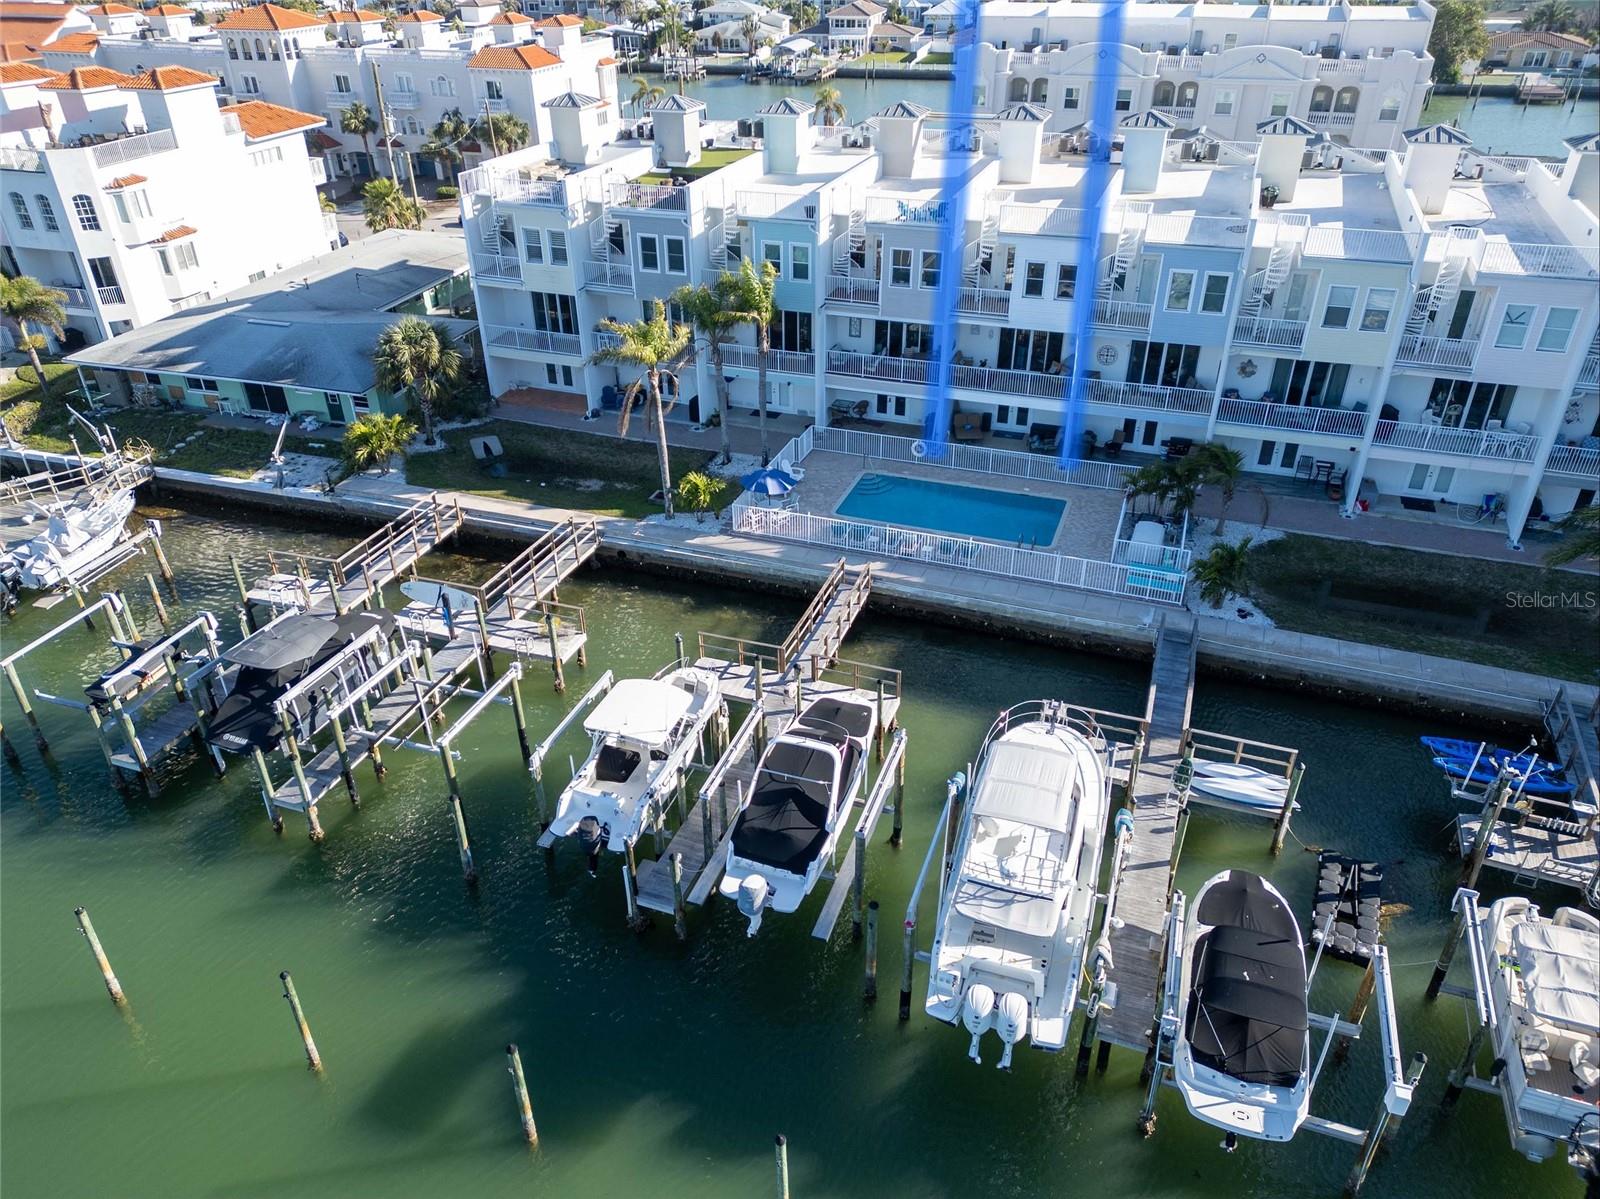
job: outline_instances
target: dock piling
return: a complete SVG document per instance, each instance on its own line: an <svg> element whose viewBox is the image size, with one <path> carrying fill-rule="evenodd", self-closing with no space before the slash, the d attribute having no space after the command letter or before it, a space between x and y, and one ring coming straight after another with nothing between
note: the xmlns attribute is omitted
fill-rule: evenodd
<svg viewBox="0 0 1600 1199"><path fill-rule="evenodd" d="M557 694L565 692L564 670L560 652L556 622L554 614L546 611L545 618L546 631L550 643L552 658L552 669L554 677L554 688Z"/></svg>
<svg viewBox="0 0 1600 1199"><path fill-rule="evenodd" d="M633 931L642 931L644 920L637 899L635 876L628 861L621 866L624 883L627 925Z"/></svg>
<svg viewBox="0 0 1600 1199"><path fill-rule="evenodd" d="M862 938L863 930L866 854L866 837L864 828L858 826L856 830L852 850L855 860L854 876L852 880L852 941L858 941Z"/></svg>
<svg viewBox="0 0 1600 1199"><path fill-rule="evenodd" d="M671 855L670 863L673 891L674 921L675 933L680 941L686 940L687 934L685 919L685 905L683 885L683 875L682 854L676 852Z"/></svg>
<svg viewBox="0 0 1600 1199"><path fill-rule="evenodd" d="M110 997L115 1004L121 1005L127 1002L120 983L111 966L85 908L80 906L75 909L75 916L79 930L86 939L98 966Z"/></svg>
<svg viewBox="0 0 1600 1199"><path fill-rule="evenodd" d="M163 628L170 628L171 623L169 615L153 574L147 571L145 577L158 619Z"/></svg>
<svg viewBox="0 0 1600 1199"><path fill-rule="evenodd" d="M898 849L902 842L904 804L905 806L905 781L907 753L903 752L896 763L896 778L893 805L892 828L889 845Z"/></svg>
<svg viewBox="0 0 1600 1199"><path fill-rule="evenodd" d="M1346 1196L1355 1196L1361 1189L1379 1150L1402 1118L1390 1113L1387 1102L1380 1100L1374 1117L1361 1144L1357 1159L1347 1180L1345 1190ZM1418 1052L1413 1055L1407 1070L1406 1083L1408 1087L1415 1087L1426 1065L1427 1059L1425 1054Z"/></svg>
<svg viewBox="0 0 1600 1199"><path fill-rule="evenodd" d="M249 598L249 594L238 558L234 555L230 555L229 560L240 598L240 611L242 623L247 633L254 633L256 629Z"/></svg>
<svg viewBox="0 0 1600 1199"><path fill-rule="evenodd" d="M3 667L3 671L16 699L19 707L34 736L37 747L42 751L48 750L49 746L38 720L27 692L22 683L14 665L10 662L6 662Z"/></svg>
<svg viewBox="0 0 1600 1199"><path fill-rule="evenodd" d="M1349 1024L1359 1026L1363 1021L1367 1007L1372 997L1376 981L1376 959L1369 958L1362 978L1345 1018ZM1333 1050L1332 1060L1336 1064L1344 1060L1348 1055L1353 1036L1341 1034Z"/></svg>
<svg viewBox="0 0 1600 1199"><path fill-rule="evenodd" d="M1271 853L1275 856L1281 853L1285 839L1288 833L1297 795L1303 779L1305 768L1303 762L1297 760L1292 770L1282 810L1275 821L1270 848Z"/></svg>
<svg viewBox="0 0 1600 1199"><path fill-rule="evenodd" d="M310 1070L320 1072L322 1069L322 1062L302 1006L289 973L285 971L280 973L279 977L282 984L284 997L288 1002L304 1047Z"/></svg>
<svg viewBox="0 0 1600 1199"><path fill-rule="evenodd" d="M907 918L903 925L902 950L902 968L898 1016L899 1022L906 1022L910 1019L915 953L914 937L916 925L913 919Z"/></svg>
<svg viewBox="0 0 1600 1199"><path fill-rule="evenodd" d="M790 1186L788 1160L787 1139L783 1134L778 1134L775 1139L776 1173L777 1193L778 1199L790 1199Z"/></svg>
<svg viewBox="0 0 1600 1199"><path fill-rule="evenodd" d="M282 817L273 803L271 798L274 790L269 768L264 755L259 747L252 747L252 755L260 781L264 805L275 832L282 834L284 826Z"/></svg>
<svg viewBox="0 0 1600 1199"><path fill-rule="evenodd" d="M518 1047L514 1042L506 1046L508 1073L512 1076L514 1096L517 1102L520 1120L525 1141L531 1148L538 1149L539 1140L524 1071Z"/></svg>
<svg viewBox="0 0 1600 1199"><path fill-rule="evenodd" d="M532 750L529 739L526 711L520 687L520 676L513 678L509 686L520 754L525 767L529 766L532 756Z"/></svg>
<svg viewBox="0 0 1600 1199"><path fill-rule="evenodd" d="M864 1000L869 1003L874 1003L877 997L879 904L877 900L871 900L867 906L865 939L864 986Z"/></svg>
<svg viewBox="0 0 1600 1199"><path fill-rule="evenodd" d="M456 839L465 881L470 886L475 886L478 879L464 816L464 812L459 794L451 794L449 800Z"/></svg>
<svg viewBox="0 0 1600 1199"><path fill-rule="evenodd" d="M334 742L340 763L341 779L345 786L353 806L359 807L360 801L349 753L347 740L344 733L341 716L335 712L329 722L332 729ZM321 692L325 707L331 711L334 707L334 702L331 692L328 688L323 688Z"/></svg>
<svg viewBox="0 0 1600 1199"><path fill-rule="evenodd" d="M1492 843L1493 831L1498 822L1510 790L1510 780L1506 772L1502 771L1491 785L1487 793L1472 848L1464 865L1458 887L1471 890L1476 888L1478 878Z"/></svg>
<svg viewBox="0 0 1600 1199"><path fill-rule="evenodd" d="M160 522L156 521L150 522L154 534L150 540L153 551L157 561L158 569L164 581L173 589L176 596L175 581L175 575L165 554L161 534Z"/></svg>

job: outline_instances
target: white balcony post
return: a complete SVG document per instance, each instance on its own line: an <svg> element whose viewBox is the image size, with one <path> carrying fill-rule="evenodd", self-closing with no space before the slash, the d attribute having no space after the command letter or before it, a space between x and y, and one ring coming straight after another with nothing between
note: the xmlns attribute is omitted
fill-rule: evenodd
<svg viewBox="0 0 1600 1199"><path fill-rule="evenodd" d="M1233 339L1232 332L1235 328L1241 300L1249 279L1249 253L1254 241L1254 226L1256 217L1247 223L1245 247L1240 256L1241 268L1232 272L1231 294L1224 327L1225 331L1211 405L1207 417L1204 442L1213 441L1222 391L1227 377L1230 360L1233 354Z"/></svg>
<svg viewBox="0 0 1600 1199"><path fill-rule="evenodd" d="M1508 544L1513 548L1520 548L1520 540L1535 496L1541 483L1556 436L1561 426L1566 407L1575 390L1586 359L1585 355L1570 355L1570 362L1555 403L1545 405L1541 420L1535 431L1537 441L1531 463L1532 468L1520 485L1514 484L1508 497L1506 514Z"/></svg>
<svg viewBox="0 0 1600 1199"><path fill-rule="evenodd" d="M1392 375L1397 347L1397 343L1391 349L1366 413L1359 447L1346 482L1345 495L1340 514L1348 518L1357 514L1356 503L1375 434L1376 426Z"/></svg>

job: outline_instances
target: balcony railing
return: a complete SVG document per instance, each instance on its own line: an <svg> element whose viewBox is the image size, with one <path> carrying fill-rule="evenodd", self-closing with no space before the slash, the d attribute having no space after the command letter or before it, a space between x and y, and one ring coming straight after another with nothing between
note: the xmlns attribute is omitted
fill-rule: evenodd
<svg viewBox="0 0 1600 1199"><path fill-rule="evenodd" d="M1152 316L1152 305L1121 301L1096 299L1093 303L1091 321L1094 326L1107 329L1133 331L1144 331L1149 329Z"/></svg>
<svg viewBox="0 0 1600 1199"><path fill-rule="evenodd" d="M1414 254L1414 236L1393 231L1347 228L1331 226L1318 226L1308 230L1303 247L1304 254L1313 257L1404 263L1412 261Z"/></svg>
<svg viewBox="0 0 1600 1199"><path fill-rule="evenodd" d="M866 197L863 214L865 220L871 222L925 224L938 224L944 221L946 213L946 203L936 199L905 199L887 195L873 194Z"/></svg>
<svg viewBox="0 0 1600 1199"><path fill-rule="evenodd" d="M421 106L422 100L420 93L413 91L396 91L386 93L385 100L388 107L398 110L406 111L415 110Z"/></svg>
<svg viewBox="0 0 1600 1199"><path fill-rule="evenodd" d="M999 207L999 225L1002 232L1011 233L1074 237L1080 236L1083 226L1084 210L1072 207L1019 203L1001 203Z"/></svg>
<svg viewBox="0 0 1600 1199"><path fill-rule="evenodd" d="M962 313L997 316L1006 316L1009 312L1011 293L1003 289L984 288L963 286L959 290L957 298L957 310Z"/></svg>
<svg viewBox="0 0 1600 1199"><path fill-rule="evenodd" d="M1535 436L1499 431L1448 428L1424 423L1378 420L1373 439L1374 445L1437 453L1520 462L1532 461L1537 445Z"/></svg>
<svg viewBox="0 0 1600 1199"><path fill-rule="evenodd" d="M93 155L96 166L113 165L176 149L178 140L171 129L160 129L152 132L98 144L93 147Z"/></svg>
<svg viewBox="0 0 1600 1199"><path fill-rule="evenodd" d="M308 159L308 164L314 185L321 185L327 183L326 163L319 157L312 157Z"/></svg>
<svg viewBox="0 0 1600 1199"><path fill-rule="evenodd" d="M1490 241L1485 244L1478 266L1478 274L1529 275L1569 278L1592 279L1600 275L1600 250L1590 247L1531 244Z"/></svg>
<svg viewBox="0 0 1600 1199"><path fill-rule="evenodd" d="M1347 130L1353 128L1356 116L1355 112L1310 111L1306 116L1306 122L1314 128L1325 129L1338 129Z"/></svg>
<svg viewBox="0 0 1600 1199"><path fill-rule="evenodd" d="M125 302L124 292L120 286L98 287L97 292L100 303L107 305L120 304Z"/></svg>
<svg viewBox="0 0 1600 1199"><path fill-rule="evenodd" d="M63 293L65 297L64 304L66 308L85 310L92 310L93 305L87 290L81 287L58 285L51 285L54 289Z"/></svg>
<svg viewBox="0 0 1600 1199"><path fill-rule="evenodd" d="M769 372L784 374L812 376L815 372L816 357L814 353L774 349L769 351L767 366ZM761 355L758 348L735 344L725 344L721 350L724 366L754 370L759 369Z"/></svg>
<svg viewBox="0 0 1600 1199"><path fill-rule="evenodd" d="M1201 389L1127 383L1090 379L1085 382L1085 400L1088 404L1106 407L1148 409L1203 417L1209 415L1213 399L1211 391Z"/></svg>
<svg viewBox="0 0 1600 1199"><path fill-rule="evenodd" d="M1407 334L1402 336L1397 353L1397 362L1408 365L1469 370L1474 362L1479 343L1476 338L1458 339Z"/></svg>
<svg viewBox="0 0 1600 1199"><path fill-rule="evenodd" d="M335 114L339 114L353 104L363 99L362 94L354 91L345 91L331 90L325 93L325 102ZM386 95L385 100L389 101L390 97Z"/></svg>
<svg viewBox="0 0 1600 1199"><path fill-rule="evenodd" d="M582 353L580 337L574 334L565 334L507 326L486 325L489 344L492 348L580 357Z"/></svg>
<svg viewBox="0 0 1600 1199"><path fill-rule="evenodd" d="M44 168L40 154L36 151L13 147L0 147L0 168L14 170L34 172L42 172Z"/></svg>
<svg viewBox="0 0 1600 1199"><path fill-rule="evenodd" d="M1303 345L1307 329L1307 321L1267 318L1255 318L1240 316L1235 323L1233 338L1234 344L1279 349L1300 349Z"/></svg>
<svg viewBox="0 0 1600 1199"><path fill-rule="evenodd" d="M1218 422L1254 427L1348 436L1359 438L1364 434L1364 413L1337 408L1309 407L1239 399L1224 399L1219 406Z"/></svg>
<svg viewBox="0 0 1600 1199"><path fill-rule="evenodd" d="M503 98L480 97L478 101L480 111L486 111L491 114L503 114L510 111L509 101Z"/></svg>
<svg viewBox="0 0 1600 1199"><path fill-rule="evenodd" d="M473 274L480 279L493 282L510 282L520 286L522 282L521 263L514 257L479 251L472 254Z"/></svg>
<svg viewBox="0 0 1600 1199"><path fill-rule="evenodd" d="M1194 120L1196 109L1192 106L1181 107L1177 106L1157 106L1154 110L1166 116L1180 126L1187 126Z"/></svg>
<svg viewBox="0 0 1600 1199"><path fill-rule="evenodd" d="M1156 214L1148 217L1145 233L1147 242L1228 247L1244 247L1249 243L1249 221L1241 218L1175 214Z"/></svg>
<svg viewBox="0 0 1600 1199"><path fill-rule="evenodd" d="M1359 76L1365 73L1365 64L1364 59L1356 58L1348 59L1331 59L1319 61L1317 65L1317 72L1318 76L1341 75L1348 75Z"/></svg>
<svg viewBox="0 0 1600 1199"><path fill-rule="evenodd" d="M876 278L830 274L827 279L827 299L833 302L860 305L876 308L879 303L881 283Z"/></svg>
<svg viewBox="0 0 1600 1199"><path fill-rule="evenodd" d="M634 280L631 265L626 263L586 261L584 265L584 287L595 290L632 293L634 289Z"/></svg>
<svg viewBox="0 0 1600 1199"><path fill-rule="evenodd" d="M1600 354L1590 353L1586 358L1576 382L1577 389L1583 391L1593 391L1600 390Z"/></svg>
<svg viewBox="0 0 1600 1199"><path fill-rule="evenodd" d="M535 179L516 169L496 169L486 164L463 173L459 180L459 188L466 193L487 195L499 200L561 209L568 207L565 183L557 180Z"/></svg>
<svg viewBox="0 0 1600 1199"><path fill-rule="evenodd" d="M1552 449L1546 464L1546 472L1578 476L1590 481L1591 485L1600 477L1600 450L1575 446L1557 446Z"/></svg>
<svg viewBox="0 0 1600 1199"><path fill-rule="evenodd" d="M668 185L624 183L613 185L610 194L610 203L615 206L666 211L687 212L688 188Z"/></svg>
<svg viewBox="0 0 1600 1199"><path fill-rule="evenodd" d="M771 190L739 190L735 196L734 210L740 219L779 219L815 223L819 210L818 197L814 194L800 194Z"/></svg>

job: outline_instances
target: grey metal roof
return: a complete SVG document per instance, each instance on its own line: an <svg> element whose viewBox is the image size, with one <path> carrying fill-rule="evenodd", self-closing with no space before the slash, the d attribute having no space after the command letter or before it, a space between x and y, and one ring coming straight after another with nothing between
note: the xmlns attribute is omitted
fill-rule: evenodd
<svg viewBox="0 0 1600 1199"><path fill-rule="evenodd" d="M1581 152L1592 152L1600 150L1600 132L1577 135L1564 139L1564 144Z"/></svg>
<svg viewBox="0 0 1600 1199"><path fill-rule="evenodd" d="M1429 126L1420 127L1405 131L1404 136L1407 143L1416 144L1429 144L1463 146L1469 146L1473 143L1468 135L1447 125L1437 124Z"/></svg>
<svg viewBox="0 0 1600 1199"><path fill-rule="evenodd" d="M707 106L703 102L691 97L678 95L674 93L650 104L646 107L646 111L653 112L665 111L670 112L686 112L702 110Z"/></svg>
<svg viewBox="0 0 1600 1199"><path fill-rule="evenodd" d="M929 107L913 102L901 100L896 102L874 114L877 118L893 118L914 119L923 117L930 111Z"/></svg>
<svg viewBox="0 0 1600 1199"><path fill-rule="evenodd" d="M815 108L814 104L799 100L793 97L786 97L782 99L758 109L758 115L805 115L813 112Z"/></svg>
<svg viewBox="0 0 1600 1199"><path fill-rule="evenodd" d="M1138 113L1130 114L1119 121L1119 127L1169 130L1175 128L1175 122L1164 114L1151 109Z"/></svg>
<svg viewBox="0 0 1600 1199"><path fill-rule="evenodd" d="M999 113L996 119L1005 121L1028 122L1043 122L1048 120L1049 110L1042 106L1030 103L1016 103L1008 106Z"/></svg>
<svg viewBox="0 0 1600 1199"><path fill-rule="evenodd" d="M1260 122L1255 126L1259 135L1286 135L1311 136L1316 132L1309 124L1291 115L1285 115Z"/></svg>
<svg viewBox="0 0 1600 1199"><path fill-rule="evenodd" d="M543 103L545 108L580 109L599 105L604 102L599 98L570 90Z"/></svg>
<svg viewBox="0 0 1600 1199"><path fill-rule="evenodd" d="M163 372L348 393L363 393L374 387L373 346L380 332L401 318L388 310L468 269L463 235L393 230L366 237L200 307L185 310L74 353L66 359L76 365ZM458 338L476 327L472 321L440 319Z"/></svg>

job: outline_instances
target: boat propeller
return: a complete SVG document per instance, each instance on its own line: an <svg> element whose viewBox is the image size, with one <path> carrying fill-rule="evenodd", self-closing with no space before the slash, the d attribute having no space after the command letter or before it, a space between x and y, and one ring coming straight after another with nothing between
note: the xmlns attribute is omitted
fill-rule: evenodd
<svg viewBox="0 0 1600 1199"><path fill-rule="evenodd" d="M591 877L597 876L600 855L609 838L609 830L594 816L585 816L579 822L577 829L578 837L588 856L587 866Z"/></svg>
<svg viewBox="0 0 1600 1199"><path fill-rule="evenodd" d="M999 999L994 1021L996 1030L1004 1046L1003 1055L997 1067L1002 1070L1010 1070L1014 1047L1026 1033L1028 1025L1029 1007L1026 998L1015 991L1007 991Z"/></svg>
<svg viewBox="0 0 1600 1199"><path fill-rule="evenodd" d="M979 1043L982 1035L992 1027L996 997L991 988L981 983L969 987L963 1000L962 1015L963 1023L972 1036L969 1052L970 1059L980 1065Z"/></svg>
<svg viewBox="0 0 1600 1199"><path fill-rule="evenodd" d="M759 874L749 874L739 884L737 902L738 910L750 921L746 936L753 937L758 933L766 905L771 895L771 889L765 879Z"/></svg>

